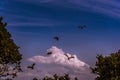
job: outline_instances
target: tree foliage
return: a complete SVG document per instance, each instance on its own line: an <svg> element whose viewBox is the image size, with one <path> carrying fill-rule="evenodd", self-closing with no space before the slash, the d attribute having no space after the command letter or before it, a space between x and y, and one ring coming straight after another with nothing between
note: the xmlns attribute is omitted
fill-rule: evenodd
<svg viewBox="0 0 120 80"><path fill-rule="evenodd" d="M46 76L42 80L73 80L70 78L69 74L65 74L63 76L59 76L56 74L53 75L53 77L48 77L48 76ZM78 78L77 77L74 78L74 80L78 80ZM38 80L36 77L35 78L33 78L33 80ZM41 79L40 80L41 80Z"/></svg>
<svg viewBox="0 0 120 80"><path fill-rule="evenodd" d="M98 76L97 75L96 80L120 80L120 49L118 52L114 53L113 53L108 56L97 55L96 59L97 57L97 61L94 68L92 68L93 73L97 74Z"/></svg>
<svg viewBox="0 0 120 80"><path fill-rule="evenodd" d="M20 54L18 49L20 48L14 43L14 42L12 38L10 33L8 32L6 28L7 24L8 23L4 23L2 22L3 18L1 16L0 19L0 78L1 76L4 77L2 76L12 75L12 72L11 74L7 73L10 72L8 70L10 66L12 66L14 70L12 71L19 70L20 70L20 60L22 59L22 55Z"/></svg>

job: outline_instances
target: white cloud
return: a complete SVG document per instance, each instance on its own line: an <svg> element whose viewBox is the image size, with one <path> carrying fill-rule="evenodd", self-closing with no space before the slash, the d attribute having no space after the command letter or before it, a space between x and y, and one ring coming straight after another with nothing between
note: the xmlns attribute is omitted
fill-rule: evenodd
<svg viewBox="0 0 120 80"><path fill-rule="evenodd" d="M57 47L53 46L53 47L47 50L47 52L52 52L52 54L44 56L35 56L31 58L27 59L30 61L40 63L49 64L54 63L52 64L57 64L65 66L73 67L79 69L80 67L87 66L88 68L88 65L82 61L78 59L76 55L72 55L68 53L64 53L62 50L63 49L58 49ZM66 55L66 54L70 57L70 56L74 56L74 58L71 58L69 61L67 56Z"/></svg>
<svg viewBox="0 0 120 80"><path fill-rule="evenodd" d="M51 76L56 73L56 74L63 75L64 73L68 73L73 77L77 76L79 78L83 80L89 80L87 79L93 80L94 77L93 76L95 75L91 74L91 70L89 69L89 65L82 61L78 59L76 55L72 55L68 53L63 52L63 50L58 48L54 46L46 51L48 52L46 53L50 52L53 53L48 55L46 54L45 56L39 56L41 55L33 56L34 57L27 59L31 62L35 62L36 63L35 68L35 69L30 72L30 71L27 72L26 70L25 74L28 76L35 76L40 78L45 76L48 75L46 76ZM71 56L75 57L68 60L68 56L67 58L66 53L69 57ZM22 73L21 75L23 75Z"/></svg>

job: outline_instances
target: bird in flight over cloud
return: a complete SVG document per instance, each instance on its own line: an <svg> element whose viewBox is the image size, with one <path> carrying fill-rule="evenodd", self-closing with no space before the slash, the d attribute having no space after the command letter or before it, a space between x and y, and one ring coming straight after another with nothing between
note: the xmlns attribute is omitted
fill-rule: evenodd
<svg viewBox="0 0 120 80"><path fill-rule="evenodd" d="M33 65L26 67L33 70L35 65L35 63L31 64Z"/></svg>
<svg viewBox="0 0 120 80"><path fill-rule="evenodd" d="M66 53L65 55L68 59L69 60L73 58L75 57L71 55L72 56L68 56Z"/></svg>
<svg viewBox="0 0 120 80"><path fill-rule="evenodd" d="M53 53L51 52L47 52L47 55L51 55Z"/></svg>

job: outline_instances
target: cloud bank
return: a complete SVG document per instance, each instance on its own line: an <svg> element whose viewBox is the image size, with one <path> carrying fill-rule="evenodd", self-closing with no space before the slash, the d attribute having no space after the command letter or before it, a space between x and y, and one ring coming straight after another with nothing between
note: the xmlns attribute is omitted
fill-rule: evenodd
<svg viewBox="0 0 120 80"><path fill-rule="evenodd" d="M89 67L87 64L79 60L76 55L72 55L68 53L65 53L62 51L63 50L58 48L54 46L53 47L47 50L47 52L49 52L53 53L46 56L34 56L34 57L27 59L30 61L39 63L48 64L56 64L66 66L72 67L73 69L73 67L79 69L81 67L85 66ZM69 57L72 56L75 57L68 60L68 58L66 55L70 56Z"/></svg>
<svg viewBox="0 0 120 80"><path fill-rule="evenodd" d="M21 79L22 78L28 77L29 75L29 79L31 77L36 77L41 78L45 76L52 76L54 74L63 75L65 73L69 73L72 79L75 77L77 77L81 80L89 80L87 79L93 80L94 76L91 72L90 68L89 68L90 66L84 62L78 59L76 55L71 55L71 54L63 52L63 50L58 48L55 46L51 47L51 48L47 50L47 54L44 56L39 55L35 56L32 57L28 59L28 61L36 63L35 68L34 70L29 70L25 69L27 70L23 73L20 73L18 77ZM72 56L72 58L68 59L68 57L71 57Z"/></svg>

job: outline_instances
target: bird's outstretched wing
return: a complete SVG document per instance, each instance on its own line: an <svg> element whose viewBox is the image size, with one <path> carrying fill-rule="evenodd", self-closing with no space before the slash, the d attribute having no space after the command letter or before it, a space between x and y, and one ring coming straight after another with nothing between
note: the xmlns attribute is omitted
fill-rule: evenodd
<svg viewBox="0 0 120 80"><path fill-rule="evenodd" d="M51 55L53 53L51 52L47 52L47 55Z"/></svg>
<svg viewBox="0 0 120 80"><path fill-rule="evenodd" d="M33 71L35 64L34 62L31 66L27 66L27 68L32 69Z"/></svg>
<svg viewBox="0 0 120 80"><path fill-rule="evenodd" d="M57 41L59 41L59 37L57 36L56 36L53 38Z"/></svg>
<svg viewBox="0 0 120 80"><path fill-rule="evenodd" d="M68 59L69 60L72 58L74 58L74 56L70 56L70 58L66 53L65 55Z"/></svg>

